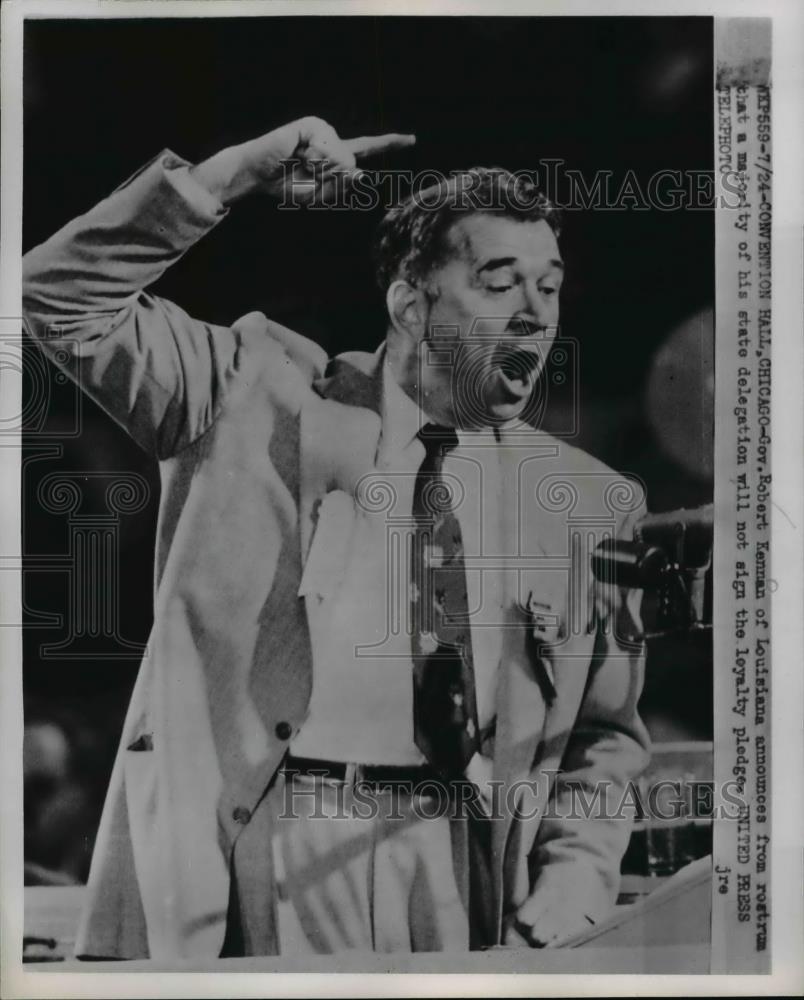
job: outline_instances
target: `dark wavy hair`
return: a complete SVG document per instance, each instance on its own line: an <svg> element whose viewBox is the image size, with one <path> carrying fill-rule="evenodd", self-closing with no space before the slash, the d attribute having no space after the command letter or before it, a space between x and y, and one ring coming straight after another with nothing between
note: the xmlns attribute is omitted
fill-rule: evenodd
<svg viewBox="0 0 804 1000"><path fill-rule="evenodd" d="M521 173L515 174L500 168L473 167L468 170L454 174L429 187L415 190L402 202L387 212L379 226L373 250L376 278L381 291L385 292L392 281L402 278L415 285L425 283L429 274L449 257L452 251L446 238L450 228L458 218L473 214L491 214L509 217L524 221L546 221L556 235L560 235L561 221L560 212L538 188L531 178Z"/></svg>

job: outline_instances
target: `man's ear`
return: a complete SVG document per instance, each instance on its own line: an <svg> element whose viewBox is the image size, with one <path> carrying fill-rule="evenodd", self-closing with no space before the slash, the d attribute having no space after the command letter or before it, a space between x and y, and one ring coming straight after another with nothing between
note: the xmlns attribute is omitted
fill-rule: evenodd
<svg viewBox="0 0 804 1000"><path fill-rule="evenodd" d="M386 303L390 321L396 331L409 337L415 342L421 341L426 332L427 315L426 298L423 291L402 279L391 282L386 294Z"/></svg>

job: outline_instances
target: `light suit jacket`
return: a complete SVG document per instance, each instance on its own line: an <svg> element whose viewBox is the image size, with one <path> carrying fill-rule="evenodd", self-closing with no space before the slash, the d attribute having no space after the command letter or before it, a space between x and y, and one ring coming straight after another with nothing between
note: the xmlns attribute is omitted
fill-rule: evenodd
<svg viewBox="0 0 804 1000"><path fill-rule="evenodd" d="M374 467L380 428L381 355L345 355L331 363L313 342L253 312L226 329L197 321L173 304L143 291L226 213L188 174L186 163L166 150L98 205L25 256L23 299L27 326L44 350L160 461L161 491L156 547L154 625L128 711L94 853L77 953L121 957L215 957L224 938L232 849L305 717L312 686L308 616L317 612L302 578L323 497L336 490L351 497ZM535 884L583 894L590 915L614 902L631 825L621 819L566 817L573 790L608 781L616 796L646 765L648 737L636 711L643 680L643 650L622 637L639 629L635 595L593 582L585 539L599 529L629 535L641 510L628 483L582 452L538 432L508 436L502 431L493 491L508 582L501 603L494 774L513 806L492 822L492 922L498 933L504 914L523 902ZM528 779L549 792L552 809L545 818L523 805Z"/></svg>

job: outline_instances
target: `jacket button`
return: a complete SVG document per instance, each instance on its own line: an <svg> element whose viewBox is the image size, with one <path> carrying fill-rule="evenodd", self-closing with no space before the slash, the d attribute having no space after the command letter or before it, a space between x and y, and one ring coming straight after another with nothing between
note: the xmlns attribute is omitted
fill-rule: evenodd
<svg viewBox="0 0 804 1000"><path fill-rule="evenodd" d="M234 809L232 814L233 820L239 824L244 825L248 823L251 817L250 811L244 807L239 806Z"/></svg>
<svg viewBox="0 0 804 1000"><path fill-rule="evenodd" d="M288 740L292 734L292 726L286 721L280 721L275 728L275 733L278 739L283 740Z"/></svg>

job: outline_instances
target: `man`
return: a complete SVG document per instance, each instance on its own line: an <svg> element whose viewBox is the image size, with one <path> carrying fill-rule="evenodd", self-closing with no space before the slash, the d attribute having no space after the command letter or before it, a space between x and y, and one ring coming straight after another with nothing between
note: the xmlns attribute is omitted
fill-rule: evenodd
<svg viewBox="0 0 804 1000"><path fill-rule="evenodd" d="M410 144L412 136L343 140L320 119L305 118L193 166L165 151L104 201L26 256L24 305L29 327L44 349L160 461L162 489L157 537L154 627L132 698L95 850L77 953L97 957L196 957L368 949L381 951L463 949L501 942L547 946L591 924L614 902L630 827L624 818L572 808L579 788L613 804L646 763L647 736L636 710L643 670L637 595L592 579L588 540L596 533L628 535L641 509L621 500L626 482L589 457L528 426L526 417L557 323L562 271L555 210L526 184L511 195L505 175L480 170L467 175L479 194L466 210L452 181L435 208L411 200L386 216L378 246L378 269L389 312L385 343L376 355L347 354L328 363L319 346L253 312L226 329L201 322L143 290L223 217L231 204L258 190L287 201L320 199L340 180L358 177L357 159Z"/></svg>

